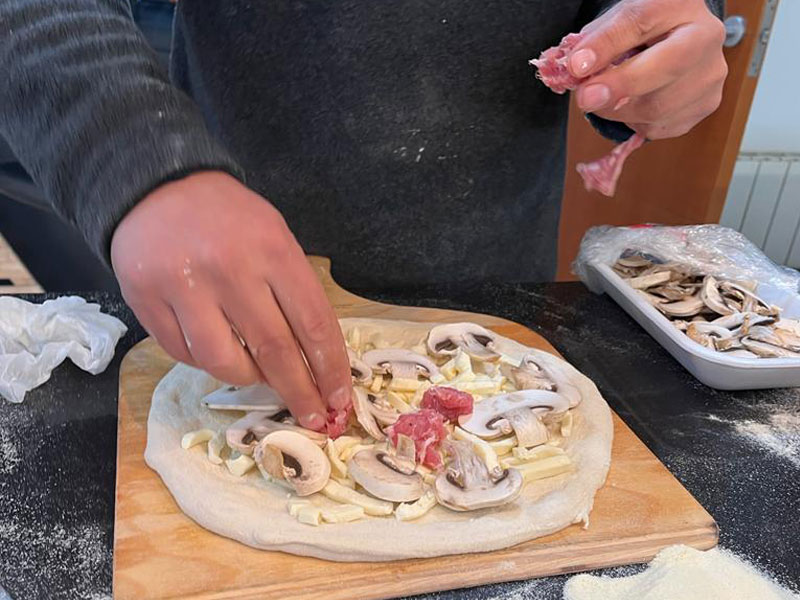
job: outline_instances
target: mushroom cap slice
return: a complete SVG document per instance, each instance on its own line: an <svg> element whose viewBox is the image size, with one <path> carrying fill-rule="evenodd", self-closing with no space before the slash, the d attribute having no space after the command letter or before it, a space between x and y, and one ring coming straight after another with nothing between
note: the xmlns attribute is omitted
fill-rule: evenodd
<svg viewBox="0 0 800 600"><path fill-rule="evenodd" d="M696 294L680 301L674 302L660 303L653 306L668 316L677 317L686 317L693 316L702 311L705 305L699 294Z"/></svg>
<svg viewBox="0 0 800 600"><path fill-rule="evenodd" d="M394 502L409 502L419 499L424 493L423 478L413 470L407 474L397 469L396 457L383 450L367 449L356 453L347 463L349 476L370 494L381 499Z"/></svg>
<svg viewBox="0 0 800 600"><path fill-rule="evenodd" d="M285 409L286 405L275 390L266 384L257 384L245 387L231 386L223 386L207 395L202 399L202 403L210 409L227 410L262 411L270 416L274 415Z"/></svg>
<svg viewBox="0 0 800 600"><path fill-rule="evenodd" d="M504 415L516 435L518 447L528 448L540 445L546 443L550 437L547 428L538 416L531 410L525 407L522 407L511 410Z"/></svg>
<svg viewBox="0 0 800 600"><path fill-rule="evenodd" d="M712 275L707 275L700 290L700 296L702 300L708 308L721 315L728 315L733 313L734 311L724 300L719 290L719 285L716 279Z"/></svg>
<svg viewBox="0 0 800 600"><path fill-rule="evenodd" d="M475 404L471 415L464 416L459 419L459 425L465 430L484 439L492 439L510 432L510 425L505 415L516 408L528 408L539 416L552 412L558 413L565 412L570 408L570 403L567 397L559 393L542 390L522 390L485 399Z"/></svg>
<svg viewBox="0 0 800 600"><path fill-rule="evenodd" d="M326 455L319 447L306 437L294 431L277 431L267 435L259 442L254 451L254 459L273 477L287 481L299 496L306 496L321 490L330 479L331 467Z"/></svg>
<svg viewBox="0 0 800 600"><path fill-rule="evenodd" d="M518 366L510 369L511 378L519 389L541 389L550 391L554 391L556 386L555 382L550 379L539 365L534 355L528 354L523 357Z"/></svg>
<svg viewBox="0 0 800 600"><path fill-rule="evenodd" d="M500 359L500 353L496 351L494 347L496 340L495 334L481 326L474 323L464 322L436 326L430 330L427 341L427 346L430 353L436 356L451 356L456 354L459 348L463 349L471 358L482 361L494 361Z"/></svg>
<svg viewBox="0 0 800 600"><path fill-rule="evenodd" d="M434 492L439 503L455 511L467 511L498 506L512 501L518 497L523 487L523 476L518 470L512 468L506 469L498 479L492 479L486 466L473 450L470 443L462 441L451 441L446 444L446 448L452 459L446 470L438 475L434 483Z"/></svg>
<svg viewBox="0 0 800 600"><path fill-rule="evenodd" d="M326 443L326 435L311 430L274 420L269 414L261 411L252 411L228 427L225 434L227 445L243 454L251 455L259 441L272 432L281 431L291 431L304 436L320 447Z"/></svg>
<svg viewBox="0 0 800 600"><path fill-rule="evenodd" d="M428 379L440 372L437 365L427 357L411 350L395 348L369 350L363 354L362 359L375 373L388 374L398 378L415 380L421 377Z"/></svg>
<svg viewBox="0 0 800 600"><path fill-rule="evenodd" d="M378 441L385 440L386 436L380 428L373 413L373 407L368 397L368 392L359 387L354 387L353 392L353 405L357 420L364 430L373 438Z"/></svg>
<svg viewBox="0 0 800 600"><path fill-rule="evenodd" d="M348 347L347 352L349 359L351 374L355 383L366 384L372 380L372 370L368 364L358 357L357 353L355 351Z"/></svg>
<svg viewBox="0 0 800 600"><path fill-rule="evenodd" d="M752 353L764 358L800 358L800 353L789 350L785 348L768 343L752 339L748 336L741 337L741 342L744 348Z"/></svg>

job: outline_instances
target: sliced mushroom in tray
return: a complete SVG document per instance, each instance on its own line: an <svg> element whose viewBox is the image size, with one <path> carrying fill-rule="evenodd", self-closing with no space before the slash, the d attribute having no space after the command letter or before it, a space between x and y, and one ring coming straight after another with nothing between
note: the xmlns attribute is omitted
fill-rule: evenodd
<svg viewBox="0 0 800 600"><path fill-rule="evenodd" d="M800 320L781 318L781 309L758 296L755 283L722 279L706 274L692 274L687 267L670 263L659 263L649 258L626 251L612 269L638 292L644 299L667 317L677 329L702 346L737 357L754 358L800 358Z"/></svg>

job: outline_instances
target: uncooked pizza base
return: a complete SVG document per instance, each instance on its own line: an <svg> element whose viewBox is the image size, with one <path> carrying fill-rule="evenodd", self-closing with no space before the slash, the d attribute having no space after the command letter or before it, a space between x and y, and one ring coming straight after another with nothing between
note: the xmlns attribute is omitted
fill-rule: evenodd
<svg viewBox="0 0 800 600"><path fill-rule="evenodd" d="M581 393L582 403L573 410L573 431L563 447L576 469L571 473L527 484L517 501L500 507L461 513L438 506L416 521L401 522L392 517L369 517L354 522L311 526L299 522L287 513L288 490L265 481L255 468L242 478L230 474L224 465L215 465L207 459L204 444L188 450L181 449L181 437L188 431L204 428L223 430L240 417L241 413L209 410L199 400L221 384L203 371L179 363L162 379L154 392L149 416L145 461L157 471L184 513L206 529L259 549L280 551L338 561L381 561L489 551L507 547L552 533L577 522L587 521L596 490L602 486L609 469L613 428L610 410L592 382L565 362L548 353L532 349L499 335L497 345L501 352L517 360L533 352L544 365L564 369ZM365 319L341 319L344 334L358 326L364 343L379 338L399 347L409 348L423 342L434 323ZM336 504L326 498L319 498L320 505Z"/></svg>

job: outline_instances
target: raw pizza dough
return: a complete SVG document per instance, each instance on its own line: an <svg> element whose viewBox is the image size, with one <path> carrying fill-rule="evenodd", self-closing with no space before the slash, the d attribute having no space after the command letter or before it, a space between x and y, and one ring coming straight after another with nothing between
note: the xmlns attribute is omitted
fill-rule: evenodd
<svg viewBox="0 0 800 600"><path fill-rule="evenodd" d="M416 521L401 522L390 517L366 517L360 521L312 526L301 523L287 513L287 489L265 481L255 468L242 478L232 476L224 466L211 464L202 445L183 451L180 438L188 431L206 428L222 431L240 417L241 413L209 410L199 400L222 384L204 372L179 363L161 381L154 392L148 422L148 436L144 460L157 471L184 513L206 529L256 548L280 551L338 561L381 561L489 551L510 546L555 532L572 524L587 521L596 490L602 486L609 468L613 428L610 410L593 383L567 363L546 352L530 348L498 335L497 350L517 360L532 352L545 366L564 370L581 392L582 401L573 411L573 430L564 447L575 468L574 472L526 484L517 501L495 508L456 513L439 505ZM433 323L367 319L342 319L340 323L346 337L351 328L359 327L363 344L379 338L394 346L409 348L424 342ZM326 498L319 498L319 505L336 504Z"/></svg>

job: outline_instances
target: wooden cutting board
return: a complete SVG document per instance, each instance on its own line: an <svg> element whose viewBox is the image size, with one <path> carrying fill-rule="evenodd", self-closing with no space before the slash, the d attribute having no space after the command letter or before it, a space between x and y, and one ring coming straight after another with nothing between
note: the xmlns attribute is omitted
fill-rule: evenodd
<svg viewBox="0 0 800 600"><path fill-rule="evenodd" d="M121 363L120 380L113 587L115 597L121 600L153 598L259 598L341 600L385 598L542 576L650 560L661 548L678 542L706 550L716 544L718 529L713 519L616 415L611 468L605 485L597 494L588 530L575 525L550 536L495 552L383 563L337 563L280 553L256 550L202 529L181 512L157 474L146 466L143 457L146 441L146 425L152 391L174 362L149 338L133 347ZM331 278L327 259L311 258L338 315L445 322L471 320L527 345L557 353L545 339L519 324L491 316L436 309L401 307L375 303L343 291Z"/></svg>

